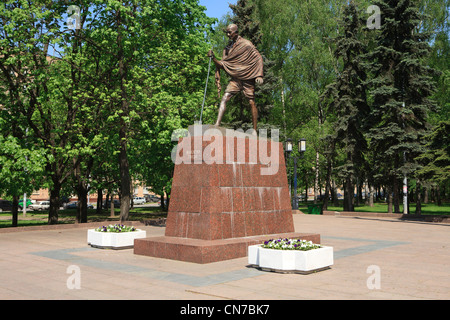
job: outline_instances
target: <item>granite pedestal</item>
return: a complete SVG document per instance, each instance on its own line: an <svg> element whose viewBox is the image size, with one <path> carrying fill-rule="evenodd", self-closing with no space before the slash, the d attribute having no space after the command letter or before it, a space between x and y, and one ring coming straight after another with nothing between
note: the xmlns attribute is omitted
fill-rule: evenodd
<svg viewBox="0 0 450 320"><path fill-rule="evenodd" d="M269 239L281 237L300 238L320 243L320 234L296 233L294 229L291 205L282 144L271 139L213 126L190 127L188 136L180 139L177 147L171 196L164 237L135 239L134 250L135 254L200 263L207 263L247 256L247 247Z"/></svg>

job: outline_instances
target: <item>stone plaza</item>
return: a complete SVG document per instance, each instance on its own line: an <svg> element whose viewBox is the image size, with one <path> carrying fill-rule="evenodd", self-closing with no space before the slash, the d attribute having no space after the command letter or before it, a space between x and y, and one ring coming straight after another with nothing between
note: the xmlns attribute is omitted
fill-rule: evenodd
<svg viewBox="0 0 450 320"><path fill-rule="evenodd" d="M229 299L246 300L342 300L405 300L446 300L450 298L450 280L448 276L450 268L450 224L402 220L397 218L361 216L309 215L295 211L293 217L295 230L321 234L321 244L333 247L335 261L331 269L307 275L266 272L248 267L247 257L202 264L136 255L132 249L120 250L108 250L92 248L87 243L87 230L99 224L89 224L12 228L0 230L0 299L5 300L48 300L109 299L128 300L142 299L149 300L225 300ZM136 226L147 231L147 236L164 236L165 227L138 225Z"/></svg>

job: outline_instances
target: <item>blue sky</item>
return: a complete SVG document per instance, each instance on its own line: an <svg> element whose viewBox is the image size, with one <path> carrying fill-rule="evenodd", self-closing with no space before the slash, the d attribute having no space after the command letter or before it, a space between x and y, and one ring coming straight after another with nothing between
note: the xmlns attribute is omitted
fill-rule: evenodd
<svg viewBox="0 0 450 320"><path fill-rule="evenodd" d="M207 16L212 17L219 19L228 12L230 12L229 4L236 4L238 0L200 0L199 3L207 8L206 13Z"/></svg>

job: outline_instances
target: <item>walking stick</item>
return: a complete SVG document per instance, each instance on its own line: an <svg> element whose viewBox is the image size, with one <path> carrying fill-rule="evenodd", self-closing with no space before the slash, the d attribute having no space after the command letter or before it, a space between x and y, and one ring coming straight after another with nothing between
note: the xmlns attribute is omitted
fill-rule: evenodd
<svg viewBox="0 0 450 320"><path fill-rule="evenodd" d="M212 56L210 56L208 68L207 78L205 86L204 96L202 104L201 114L200 119L200 124L202 124L202 116L205 102L207 90L208 83L209 79L210 69L212 58Z"/></svg>

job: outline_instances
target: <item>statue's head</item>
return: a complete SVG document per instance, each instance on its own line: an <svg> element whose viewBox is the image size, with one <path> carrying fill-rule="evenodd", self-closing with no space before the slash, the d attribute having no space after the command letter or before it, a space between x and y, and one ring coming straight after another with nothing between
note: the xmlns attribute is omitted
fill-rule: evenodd
<svg viewBox="0 0 450 320"><path fill-rule="evenodd" d="M227 27L224 31L227 35L230 40L236 40L236 39L238 36L238 28L236 24L231 24L227 26Z"/></svg>

